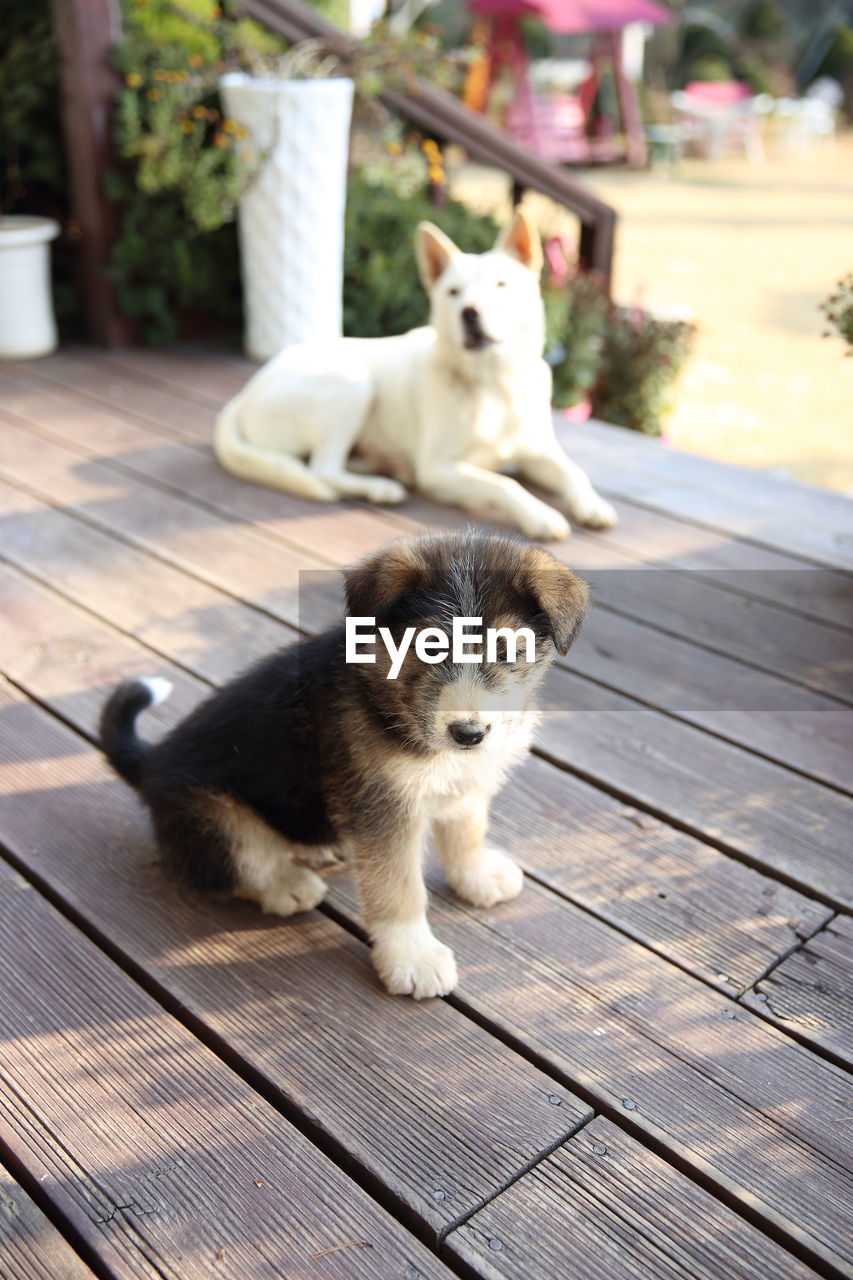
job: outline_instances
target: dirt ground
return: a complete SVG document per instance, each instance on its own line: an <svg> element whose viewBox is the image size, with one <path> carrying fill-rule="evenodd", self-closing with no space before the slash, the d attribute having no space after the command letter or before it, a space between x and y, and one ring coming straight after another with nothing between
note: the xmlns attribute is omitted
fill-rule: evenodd
<svg viewBox="0 0 853 1280"><path fill-rule="evenodd" d="M613 292L619 301L668 304L690 309L698 328L693 354L677 388L675 409L666 426L666 438L673 447L772 472L853 495L853 357L845 358L842 340L822 338L824 324L818 306L842 275L853 268L853 131L836 141L816 144L807 153L773 152L761 166L736 155L715 164L685 159L677 169L636 172L618 169L587 172L585 181L620 214ZM467 165L454 175L453 191L480 207L506 208L506 181L503 176ZM546 201L528 197L546 235L566 227L564 216Z"/></svg>

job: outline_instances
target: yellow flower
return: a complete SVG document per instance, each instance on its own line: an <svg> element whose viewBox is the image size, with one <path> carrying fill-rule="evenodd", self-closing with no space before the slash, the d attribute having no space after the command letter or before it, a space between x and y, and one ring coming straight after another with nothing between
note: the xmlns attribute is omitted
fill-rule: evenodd
<svg viewBox="0 0 853 1280"><path fill-rule="evenodd" d="M237 125L235 130L235 134L238 139L243 139L247 137L249 132L248 128L243 125Z"/></svg>
<svg viewBox="0 0 853 1280"><path fill-rule="evenodd" d="M170 73L163 69L156 69L153 74L154 81L168 81Z"/></svg>
<svg viewBox="0 0 853 1280"><path fill-rule="evenodd" d="M387 143L387 153L393 156L398 156L402 154L402 147L400 143L395 141Z"/></svg>
<svg viewBox="0 0 853 1280"><path fill-rule="evenodd" d="M225 149L230 145L230 141L227 135L221 131L217 131L213 138L213 143L218 147Z"/></svg>
<svg viewBox="0 0 853 1280"><path fill-rule="evenodd" d="M133 72L126 75L125 81L128 86L132 88L137 88L143 83L143 77L137 72Z"/></svg>
<svg viewBox="0 0 853 1280"><path fill-rule="evenodd" d="M204 60L201 54L191 54L188 60L189 65L193 67L198 67L203 65Z"/></svg>
<svg viewBox="0 0 853 1280"><path fill-rule="evenodd" d="M232 119L228 118L223 121L223 126L222 126L226 133L236 133L238 127L237 122Z"/></svg>
<svg viewBox="0 0 853 1280"><path fill-rule="evenodd" d="M173 82L178 83L186 82L189 78L189 73L184 70L180 70L173 73L172 78Z"/></svg>
<svg viewBox="0 0 853 1280"><path fill-rule="evenodd" d="M155 101L159 99L161 95L159 89L152 88L147 91L146 97L151 101Z"/></svg>
<svg viewBox="0 0 853 1280"><path fill-rule="evenodd" d="M430 181L435 184L443 183L445 176L442 166L430 164L428 171Z"/></svg>
<svg viewBox="0 0 853 1280"><path fill-rule="evenodd" d="M189 135L195 133L195 127L190 120L184 120L181 125L182 132Z"/></svg>
<svg viewBox="0 0 853 1280"><path fill-rule="evenodd" d="M207 109L201 105L196 105L192 110L193 117L197 119L205 119L207 116Z"/></svg>

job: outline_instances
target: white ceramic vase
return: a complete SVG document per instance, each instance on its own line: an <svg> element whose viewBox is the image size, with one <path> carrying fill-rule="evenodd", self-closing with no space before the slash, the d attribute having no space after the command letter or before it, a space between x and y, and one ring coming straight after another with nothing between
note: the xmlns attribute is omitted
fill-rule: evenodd
<svg viewBox="0 0 853 1280"><path fill-rule="evenodd" d="M265 361L287 346L306 341L327 341L341 336L344 218L349 133L354 85L346 78L303 80L250 77L242 73L231 73L222 77L220 87L225 113L250 131L244 145L254 157L247 168L260 164L240 202L238 215L245 316L245 348L252 358Z"/></svg>
<svg viewBox="0 0 853 1280"><path fill-rule="evenodd" d="M58 235L60 228L54 220L40 217L12 215L0 218L0 358L15 359L36 357L48 354L57 347L57 335L51 295L49 242Z"/></svg>

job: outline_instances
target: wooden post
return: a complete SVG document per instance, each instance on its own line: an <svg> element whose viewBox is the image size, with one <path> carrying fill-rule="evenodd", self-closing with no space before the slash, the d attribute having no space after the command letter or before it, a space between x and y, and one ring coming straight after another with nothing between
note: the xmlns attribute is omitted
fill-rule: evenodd
<svg viewBox="0 0 853 1280"><path fill-rule="evenodd" d="M79 277L89 336L95 343L109 348L127 344L133 339L130 321L120 313L113 283L108 277L109 258L117 223L116 211L104 194L104 174L111 161L110 121L118 79L110 63L110 51L119 38L121 27L119 0L52 0L53 23L60 59L63 127L71 181L72 209L81 231Z"/></svg>

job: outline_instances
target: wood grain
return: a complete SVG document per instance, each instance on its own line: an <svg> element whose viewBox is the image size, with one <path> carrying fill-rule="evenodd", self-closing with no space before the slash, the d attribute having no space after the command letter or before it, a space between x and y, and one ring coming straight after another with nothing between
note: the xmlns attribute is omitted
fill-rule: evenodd
<svg viewBox="0 0 853 1280"><path fill-rule="evenodd" d="M317 1276L317 1257L324 1257L323 1274L362 1279L366 1271L397 1280L401 1274L446 1277L448 1271L260 1097L43 899L33 887L0 863L0 960L16 994L0 1011L4 1043L0 1074L2 1140L45 1197L114 1276L185 1280L205 1276Z"/></svg>
<svg viewBox="0 0 853 1280"><path fill-rule="evenodd" d="M745 994L742 1001L749 1007L758 1010L785 1030L794 1032L806 1042L817 1045L847 1066L853 1066L853 919L847 915L840 915ZM850 1115L844 1123L853 1134L853 1088L846 1093Z"/></svg>
<svg viewBox="0 0 853 1280"><path fill-rule="evenodd" d="M574 426L558 419L558 436L569 455L587 470L601 489L677 517L835 569L853 570L853 502L841 495L781 480L699 456L663 449L655 442L598 421Z"/></svg>
<svg viewBox="0 0 853 1280"><path fill-rule="evenodd" d="M198 898L165 882L140 805L88 743L9 688L0 689L0 785L4 799L0 824L0 842L19 866L48 885L62 905L187 1014L195 1026L317 1137L435 1237L493 1193L590 1117L590 1108L441 999L418 1005L382 992L369 963L367 948L331 920L314 911L286 921L264 916L247 903Z"/></svg>
<svg viewBox="0 0 853 1280"><path fill-rule="evenodd" d="M715 1280L805 1280L818 1274L604 1118L596 1117L587 1127L448 1237L442 1255L466 1264L488 1280L530 1280L530 1276L581 1277L585 1280Z"/></svg>
<svg viewBox="0 0 853 1280"><path fill-rule="evenodd" d="M437 935L455 948L462 972L459 1002L554 1072L567 1085L583 1091L597 1109L695 1174L817 1267L837 1276L846 1275L853 1261L853 1206L849 1197L851 1150L844 1117L849 1114L849 1075L729 1001L540 887L529 883L521 897L486 914L434 902L433 913Z"/></svg>
<svg viewBox="0 0 853 1280"><path fill-rule="evenodd" d="M807 779L644 706L629 703L613 691L590 684L568 670L555 668L548 677L541 703L545 713L536 738L536 747L548 758L611 790L616 795L729 850L751 864L783 878L799 889L842 907L853 899L853 868L847 851L853 800Z"/></svg>
<svg viewBox="0 0 853 1280"><path fill-rule="evenodd" d="M93 1280L93 1273L55 1227L4 1167L0 1164L0 1274L6 1280Z"/></svg>
<svg viewBox="0 0 853 1280"><path fill-rule="evenodd" d="M688 641L597 606L569 660L572 669L808 775L849 791L853 784L853 711L779 676L712 651L700 652ZM128 423L100 422L90 415L74 421L70 439L88 454L167 486L173 493L190 495L225 515L252 522L254 528L282 538L311 557L324 556L331 565L369 552L398 530L383 516L351 507L333 509L238 482L217 465L211 455L179 444L158 445L146 430ZM802 617L765 617L760 633L779 635L778 648L796 651L798 635L806 648L813 631L825 657L811 651L791 661L804 680L842 692L847 688L851 646L846 634L830 628L811 628ZM660 595L659 576L618 573L591 575L598 603L602 590L630 610L630 599L643 599L642 583ZM735 636L739 634L738 611L755 612L749 599L724 593L725 610L713 601L703 609ZM666 575L681 589L689 577L693 600L707 595L691 574ZM785 583L813 573L807 570L785 575ZM666 600L658 602L660 616L669 616ZM648 622L657 612L643 603ZM54 407L52 422L56 424L60 410Z"/></svg>
<svg viewBox="0 0 853 1280"><path fill-rule="evenodd" d="M537 878L729 994L748 986L780 957L829 920L830 910L646 815L532 756L519 774L502 792L495 807L493 834ZM10 568L0 567L0 594L7 606L0 617L0 668L20 686L84 734L96 736L99 713L108 691L119 680L156 672L173 680L177 688L169 701L152 711L150 734L175 724L208 690L199 680L163 661L153 662L148 651Z"/></svg>

